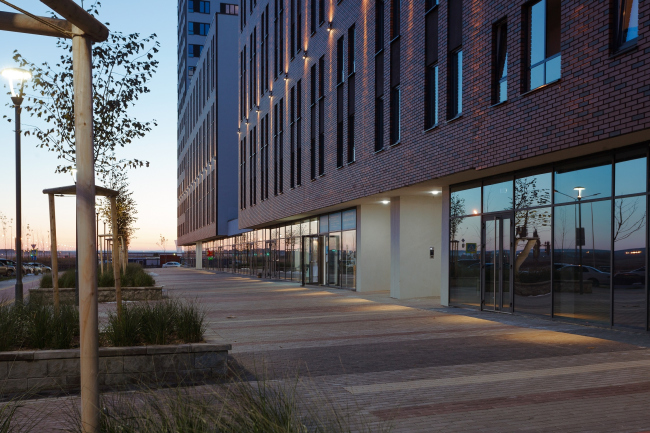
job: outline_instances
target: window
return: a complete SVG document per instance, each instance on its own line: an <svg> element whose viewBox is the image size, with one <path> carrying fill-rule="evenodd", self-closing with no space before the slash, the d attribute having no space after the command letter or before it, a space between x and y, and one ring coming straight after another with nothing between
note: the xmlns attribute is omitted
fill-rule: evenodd
<svg viewBox="0 0 650 433"><path fill-rule="evenodd" d="M295 132L296 108L295 87L290 88L290 98L289 109L290 113L289 117L290 127L290 188L295 188Z"/></svg>
<svg viewBox="0 0 650 433"><path fill-rule="evenodd" d="M251 207L254 203L253 201L254 193L253 179L254 173L253 167L254 155L254 143L253 132L252 130L249 136L249 162L248 166L249 170L249 204Z"/></svg>
<svg viewBox="0 0 650 433"><path fill-rule="evenodd" d="M503 21L494 26L494 40L495 51L494 59L495 65L494 70L493 93L493 102L494 104L503 102L507 100L507 21Z"/></svg>
<svg viewBox="0 0 650 433"><path fill-rule="evenodd" d="M345 41L342 35L337 42L337 120L337 167L343 166L344 131L344 112L343 114L344 94L344 45Z"/></svg>
<svg viewBox="0 0 650 433"><path fill-rule="evenodd" d="M251 167L252 175L252 204L255 205L257 201L257 147L258 149L257 142L257 126L253 128L251 139L252 151L252 163Z"/></svg>
<svg viewBox="0 0 650 433"><path fill-rule="evenodd" d="M310 82L311 80L310 93L310 156L311 178L313 181L316 177L316 85L317 81L316 68L315 64L311 66Z"/></svg>
<svg viewBox="0 0 650 433"><path fill-rule="evenodd" d="M268 39L269 29L269 7L267 3L265 10L265 18L264 41L264 52L263 81L263 85L264 91L269 90L269 43Z"/></svg>
<svg viewBox="0 0 650 433"><path fill-rule="evenodd" d="M279 155L279 193L283 193L283 182L284 178L283 175L284 171L283 158L284 153L283 148L283 138L284 116L284 100L280 98L279 105L278 139L279 145L278 153Z"/></svg>
<svg viewBox="0 0 650 433"><path fill-rule="evenodd" d="M221 3L220 8L221 6L220 12L221 14L238 15L238 5L232 4Z"/></svg>
<svg viewBox="0 0 650 433"><path fill-rule="evenodd" d="M560 0L542 0L529 7L529 59L528 90L534 89L559 79L561 75L560 28L561 13Z"/></svg>
<svg viewBox="0 0 650 433"><path fill-rule="evenodd" d="M315 35L317 27L316 2L318 0L310 0L310 29L311 35Z"/></svg>
<svg viewBox="0 0 650 433"><path fill-rule="evenodd" d="M355 85L356 55L355 43L356 37L355 26L353 25L348 31L348 126L348 134L347 138L348 146L348 153L347 158L349 164L355 160L355 95L356 89Z"/></svg>
<svg viewBox="0 0 650 433"><path fill-rule="evenodd" d="M261 177L262 187L262 196L264 199L268 199L269 181L269 152L268 148L269 142L269 121L267 113L263 119L262 128L262 136L263 144L262 153L263 163L262 168L263 172Z"/></svg>
<svg viewBox="0 0 650 433"><path fill-rule="evenodd" d="M251 33L249 37L249 42L250 46L249 53L249 71L248 75L249 79L248 88L248 111L252 110L254 102L253 96L254 94L254 76L255 72L254 57L254 33Z"/></svg>
<svg viewBox="0 0 650 433"><path fill-rule="evenodd" d="M279 3L278 22L276 23L277 33L277 44L276 48L277 54L277 66L276 77L285 73L284 62L284 44L285 46L284 37L284 12L283 5L284 1L280 0Z"/></svg>
<svg viewBox="0 0 650 433"><path fill-rule="evenodd" d="M300 52L302 47L301 40L302 42L302 12L304 0L297 0L296 19L296 34L297 32L295 51L296 49L296 53Z"/></svg>
<svg viewBox="0 0 650 433"><path fill-rule="evenodd" d="M278 176L279 174L278 170L279 156L279 146L278 137L279 127L278 114L279 116L278 104L275 104L274 109L273 119L274 143L274 195L278 196Z"/></svg>
<svg viewBox="0 0 650 433"><path fill-rule="evenodd" d="M393 145L399 143L401 135L401 97L400 74L401 53L400 46L400 28L401 6L401 0L392 0L391 15L391 23L390 64L390 136L390 144Z"/></svg>
<svg viewBox="0 0 650 433"><path fill-rule="evenodd" d="M296 23L295 19L296 15L296 0L291 0L290 17L291 22L290 25L290 46L289 50L291 59L293 60L295 52L297 52L296 46L297 42L296 33Z"/></svg>
<svg viewBox="0 0 650 433"><path fill-rule="evenodd" d="M246 84L245 77L245 70L246 66L245 55L245 50L240 53L240 87L239 91L240 99L240 120L245 117L245 82Z"/></svg>
<svg viewBox="0 0 650 433"><path fill-rule="evenodd" d="M203 45L189 44L188 51L188 57L193 58L199 58L203 48Z"/></svg>
<svg viewBox="0 0 650 433"><path fill-rule="evenodd" d="M188 11L191 13L202 13L209 14L210 12L210 2L208 1L189 0L188 3Z"/></svg>
<svg viewBox="0 0 650 433"><path fill-rule="evenodd" d="M375 19L375 151L383 150L384 145L383 141L384 125L384 42L384 0L377 0L375 6L376 6Z"/></svg>
<svg viewBox="0 0 650 433"><path fill-rule="evenodd" d="M252 91L253 95L252 100L254 105L259 105L258 86L258 71L259 65L257 61L257 27L253 28L252 41L251 49L252 55L252 65L251 69L252 81Z"/></svg>
<svg viewBox="0 0 650 433"><path fill-rule="evenodd" d="M318 0L319 2L319 25L321 25L324 23L325 19L325 0Z"/></svg>
<svg viewBox="0 0 650 433"><path fill-rule="evenodd" d="M624 49L634 45L638 37L638 0L617 0L617 17L616 24L617 28L615 41L617 50Z"/></svg>
<svg viewBox="0 0 650 433"><path fill-rule="evenodd" d="M266 18L266 14L268 10L268 4L267 9L262 12L261 17L260 23L261 27L260 42L260 57L261 55L260 64L260 89L262 96L265 92L268 84L265 76L266 72L265 66L266 64L266 58L268 39L268 34Z"/></svg>
<svg viewBox="0 0 650 433"><path fill-rule="evenodd" d="M425 26L425 126L425 130L434 127L438 122L438 13L437 0L428 0L426 5Z"/></svg>
<svg viewBox="0 0 650 433"><path fill-rule="evenodd" d="M448 71L448 103L447 118L450 120L462 114L462 35L462 0L450 0L448 3L448 53L449 64Z"/></svg>
<svg viewBox="0 0 650 433"><path fill-rule="evenodd" d="M191 35L197 35L206 36L209 31L209 29L210 25L205 23L192 22L188 22L188 34Z"/></svg>
<svg viewBox="0 0 650 433"><path fill-rule="evenodd" d="M325 134L324 130L325 116L324 101L325 79L324 75L325 73L325 58L323 55L319 60L319 109L319 138L319 175L324 175L325 144Z"/></svg>
<svg viewBox="0 0 650 433"><path fill-rule="evenodd" d="M245 210L246 206L246 137L240 142L240 208Z"/></svg>
<svg viewBox="0 0 650 433"><path fill-rule="evenodd" d="M302 171L301 173L302 161L302 114L302 84L300 79L297 83L296 88L297 93L296 98L296 116L297 118L296 123L297 135L296 139L297 143L296 148L296 184L301 186L301 179Z"/></svg>

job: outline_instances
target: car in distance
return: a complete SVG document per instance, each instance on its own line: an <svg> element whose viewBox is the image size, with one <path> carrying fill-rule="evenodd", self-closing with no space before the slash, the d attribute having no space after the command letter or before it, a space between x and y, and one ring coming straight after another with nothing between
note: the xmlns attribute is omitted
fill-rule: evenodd
<svg viewBox="0 0 650 433"><path fill-rule="evenodd" d="M168 262L162 265L163 268L174 267L181 267L181 265L179 262L171 261L172 262Z"/></svg>
<svg viewBox="0 0 650 433"><path fill-rule="evenodd" d="M15 267L14 267L3 261L4 262L0 262L0 276L11 277L15 275Z"/></svg>
<svg viewBox="0 0 650 433"><path fill-rule="evenodd" d="M593 287L597 287L601 286L608 287L610 279L610 273L602 271L591 266L581 265L583 266L575 265L569 265L561 268L557 271L561 279L568 280L580 280L580 273L582 273L582 277L584 281L591 281Z"/></svg>

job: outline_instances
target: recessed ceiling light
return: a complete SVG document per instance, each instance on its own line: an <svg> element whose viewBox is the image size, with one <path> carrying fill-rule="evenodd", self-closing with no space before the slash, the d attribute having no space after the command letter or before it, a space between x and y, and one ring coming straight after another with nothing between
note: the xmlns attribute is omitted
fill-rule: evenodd
<svg viewBox="0 0 650 433"><path fill-rule="evenodd" d="M389 204L390 202L390 200L382 200L381 203L385 205Z"/></svg>

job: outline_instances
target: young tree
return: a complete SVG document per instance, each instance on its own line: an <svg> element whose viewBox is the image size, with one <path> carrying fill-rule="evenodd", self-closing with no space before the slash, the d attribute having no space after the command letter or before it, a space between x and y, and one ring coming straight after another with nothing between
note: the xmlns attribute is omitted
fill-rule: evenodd
<svg viewBox="0 0 650 433"><path fill-rule="evenodd" d="M100 211L103 220L107 222L115 239L122 237L124 241L125 254L128 258L128 249L136 231L139 230L135 226L137 219L137 210L135 201L132 196L133 192L128 189L129 185L127 176L125 171L116 170L109 173L107 181L107 188L115 190L120 194L116 197L117 219L117 231L112 225L110 201L107 197L101 201Z"/></svg>
<svg viewBox="0 0 650 433"><path fill-rule="evenodd" d="M162 249L165 254L166 252L166 248L167 240L161 233L160 235L160 239L158 243L156 243L157 246Z"/></svg>
<svg viewBox="0 0 650 433"><path fill-rule="evenodd" d="M6 234L7 226L7 216L0 212L0 223L2 227L3 237L4 241L5 259L7 256L7 250L6 246L7 238Z"/></svg>
<svg viewBox="0 0 650 433"><path fill-rule="evenodd" d="M148 83L157 69L159 62L153 58L159 48L156 33L144 38L137 33L125 35L119 32L111 31L109 39L103 43L93 44L92 52L93 66L93 91L94 147L95 171L100 178L106 179L114 169L135 168L149 165L149 163L135 158L118 159L116 152L120 147L124 148L135 140L143 137L157 124L155 120L142 122L131 115L130 110L143 94L149 93ZM73 169L76 162L75 141L72 48L72 40L60 38L55 45L64 53L55 65L45 62L39 65L30 61L17 51L14 51L14 59L18 66L30 70L33 76L30 85L33 91L26 95L23 108L31 117L43 121L43 125L24 125L24 135L35 135L40 142L38 146L55 153L63 162L57 166L56 173L64 173ZM93 15L97 15L100 3L96 2L87 10ZM11 118L3 115L10 123Z"/></svg>

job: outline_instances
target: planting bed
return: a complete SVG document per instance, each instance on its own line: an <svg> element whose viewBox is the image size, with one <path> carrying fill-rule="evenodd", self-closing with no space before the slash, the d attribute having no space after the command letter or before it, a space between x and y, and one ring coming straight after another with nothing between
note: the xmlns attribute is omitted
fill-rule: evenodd
<svg viewBox="0 0 650 433"><path fill-rule="evenodd" d="M226 376L228 352L231 348L230 344L197 343L176 345L99 348L99 383L103 389L113 389L133 385L146 385L151 386L193 383L207 379ZM0 352L0 396L6 397L16 393L52 391L59 392L71 392L78 391L80 386L79 371L79 348L66 350L47 350Z"/></svg>

